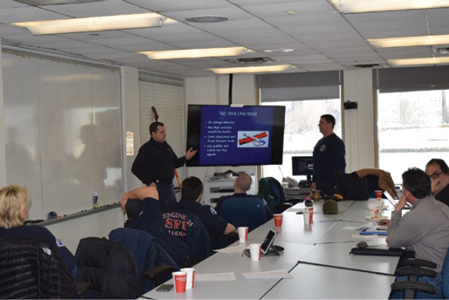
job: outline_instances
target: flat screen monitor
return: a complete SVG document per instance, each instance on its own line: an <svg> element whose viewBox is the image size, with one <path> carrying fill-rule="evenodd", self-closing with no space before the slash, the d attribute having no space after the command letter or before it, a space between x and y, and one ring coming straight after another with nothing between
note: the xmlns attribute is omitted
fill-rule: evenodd
<svg viewBox="0 0 449 300"><path fill-rule="evenodd" d="M292 159L292 175L297 176L307 176L307 181L311 181L312 180L313 170L313 157L311 156L293 156Z"/></svg>
<svg viewBox="0 0 449 300"><path fill-rule="evenodd" d="M284 127L285 121L285 106L244 106L222 105L188 105L187 137L187 150L191 147L198 149L198 153L191 159L187 161L187 166L217 166L228 165L232 166L282 164Z"/></svg>

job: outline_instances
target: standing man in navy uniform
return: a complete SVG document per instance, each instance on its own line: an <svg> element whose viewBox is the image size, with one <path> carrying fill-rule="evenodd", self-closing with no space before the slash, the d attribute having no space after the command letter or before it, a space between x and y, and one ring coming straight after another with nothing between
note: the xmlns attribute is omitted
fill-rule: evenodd
<svg viewBox="0 0 449 300"><path fill-rule="evenodd" d="M312 190L320 190L322 195L332 196L337 191L337 181L336 172L345 172L346 163L345 160L345 146L343 142L333 131L336 122L334 117L328 113L320 117L319 125L319 129L323 136L317 143L313 150L314 172L313 181L311 187Z"/></svg>
<svg viewBox="0 0 449 300"><path fill-rule="evenodd" d="M161 211L165 211L168 206L176 202L176 197L174 191L173 181L175 173L175 169L185 164L186 160L190 159L196 154L197 150L189 149L183 157L178 158L171 147L166 141L166 130L163 123L159 122L154 122L149 126L150 140L141 146L132 166L132 173L148 186L153 182L156 183L159 196Z"/></svg>

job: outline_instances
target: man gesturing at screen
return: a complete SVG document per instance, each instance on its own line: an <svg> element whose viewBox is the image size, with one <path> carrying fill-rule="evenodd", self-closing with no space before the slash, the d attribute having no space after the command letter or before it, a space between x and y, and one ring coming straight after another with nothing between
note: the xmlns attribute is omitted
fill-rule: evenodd
<svg viewBox="0 0 449 300"><path fill-rule="evenodd" d="M185 164L186 160L191 159L198 151L191 148L186 152L185 156L178 158L171 147L166 140L166 130L163 123L159 122L154 122L149 126L150 140L141 146L132 166L132 171L142 182L148 186L153 182L156 183L159 196L161 211L163 211L170 205L176 202L173 183L175 169Z"/></svg>

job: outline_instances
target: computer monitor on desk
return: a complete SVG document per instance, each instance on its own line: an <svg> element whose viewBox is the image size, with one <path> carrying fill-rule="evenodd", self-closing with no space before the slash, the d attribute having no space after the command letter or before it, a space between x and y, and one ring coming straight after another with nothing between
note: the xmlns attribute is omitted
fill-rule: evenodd
<svg viewBox="0 0 449 300"><path fill-rule="evenodd" d="M310 187L312 182L313 170L313 157L311 156L292 156L292 175L295 176L306 176L307 180L301 180L299 183L299 187Z"/></svg>

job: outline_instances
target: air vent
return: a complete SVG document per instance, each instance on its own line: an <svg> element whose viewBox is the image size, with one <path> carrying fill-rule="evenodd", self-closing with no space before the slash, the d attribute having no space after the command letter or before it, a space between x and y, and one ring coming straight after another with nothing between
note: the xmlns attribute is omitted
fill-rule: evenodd
<svg viewBox="0 0 449 300"><path fill-rule="evenodd" d="M255 57L251 58L242 58L226 60L230 62L243 65L251 64L251 65L268 63L275 62L276 60L269 57Z"/></svg>
<svg viewBox="0 0 449 300"><path fill-rule="evenodd" d="M449 47L432 47L433 53L438 54L445 55L449 55Z"/></svg>
<svg viewBox="0 0 449 300"><path fill-rule="evenodd" d="M186 21L194 23L217 23L224 22L228 21L228 18L224 17L216 16L200 16L198 17L191 17L186 19Z"/></svg>
<svg viewBox="0 0 449 300"><path fill-rule="evenodd" d="M370 68L377 68L381 66L378 64L357 64L359 65L355 65L352 67L361 69Z"/></svg>

